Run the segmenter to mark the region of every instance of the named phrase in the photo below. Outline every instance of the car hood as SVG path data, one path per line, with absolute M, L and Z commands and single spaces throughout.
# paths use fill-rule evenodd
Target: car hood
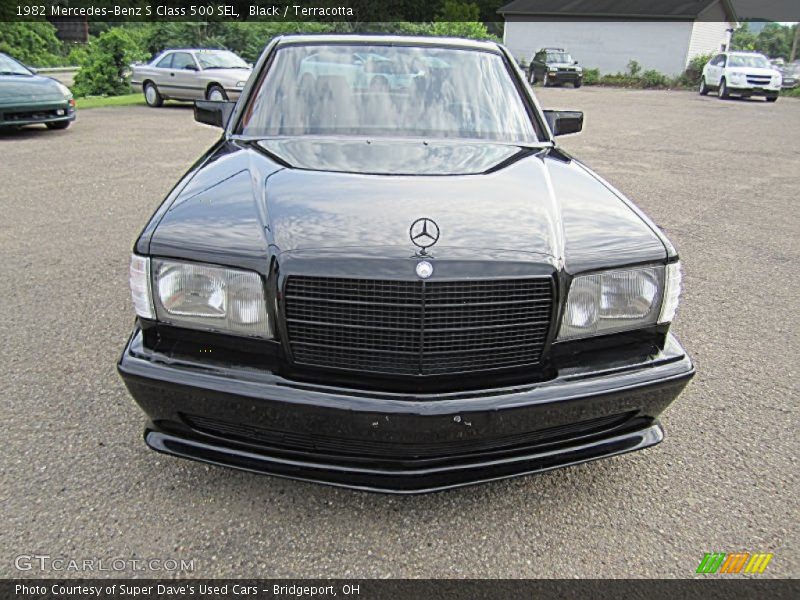
M 206 69 L 202 71 L 203 75 L 212 78 L 229 80 L 234 82 L 245 81 L 250 77 L 252 70 L 247 68 L 230 68 L 228 69 Z
M 780 75 L 779 71 L 775 69 L 769 68 L 743 67 L 729 67 L 733 71 L 739 71 L 744 73 L 747 75 L 752 75 L 769 76 Z
M 29 76 L 16 76 L 0 75 L 0 104 L 20 104 L 53 101 L 61 101 L 65 99 L 55 80 L 45 77 L 33 75 Z
M 359 146 L 342 144 L 339 152 L 316 151 L 296 145 L 282 155 L 295 167 L 282 170 L 269 177 L 266 183 L 267 212 L 275 244 L 282 252 L 325 248 L 333 251 L 382 248 L 384 253 L 407 256 L 416 250 L 409 237 L 409 229 L 416 219 L 426 217 L 435 221 L 440 230 L 440 239 L 429 251 L 435 255 L 456 247 L 478 252 L 489 250 L 507 250 L 529 252 L 555 257 L 560 254 L 560 236 L 558 212 L 542 159 L 525 154 L 519 147 L 484 144 L 481 152 L 468 144 L 370 143 L 361 142 Z M 516 156 L 517 160 L 501 169 L 497 167 Z
M 339 263 L 326 258 L 345 257 L 368 259 L 407 260 L 419 250 L 411 242 L 409 231 L 414 220 L 424 217 L 434 220 L 441 231 L 438 242 L 428 250 L 437 260 L 507 261 L 564 266 L 569 273 L 663 260 L 675 252 L 653 224 L 628 200 L 584 166 L 556 149 L 531 149 L 492 143 L 476 152 L 472 144 L 411 143 L 363 144 L 361 151 L 344 144 L 338 157 L 332 148 L 316 143 L 274 146 L 271 153 L 252 142 L 222 141 L 180 181 L 137 242 L 137 252 L 263 270 L 273 256 L 295 263 L 323 259 L 328 266 Z M 394 169 L 402 174 L 378 174 Z

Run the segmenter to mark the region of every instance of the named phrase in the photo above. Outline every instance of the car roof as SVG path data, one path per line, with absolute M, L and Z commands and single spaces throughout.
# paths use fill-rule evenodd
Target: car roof
M 728 51 L 723 54 L 731 55 L 752 56 L 765 56 L 765 55 L 759 52 L 749 51 Z
M 163 54 L 169 52 L 196 52 L 219 51 L 231 51 L 224 48 L 168 48 L 163 50 L 160 54 Z
M 277 40 L 277 46 L 298 44 L 386 44 L 439 46 L 498 52 L 499 48 L 498 43 L 451 37 L 388 35 L 362 34 L 292 34 L 279 36 Z

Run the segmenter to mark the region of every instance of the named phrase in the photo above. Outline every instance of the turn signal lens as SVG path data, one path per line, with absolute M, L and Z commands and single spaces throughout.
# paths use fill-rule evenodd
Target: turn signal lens
M 682 277 L 680 261 L 667 265 L 666 270 L 665 286 L 664 297 L 658 322 L 661 323 L 669 323 L 674 320 L 679 301 L 680 292 L 681 292 Z
M 155 313 L 152 301 L 152 297 L 150 283 L 150 262 L 149 258 L 139 256 L 132 253 L 129 268 L 129 283 L 135 312 L 139 317 L 147 319 L 155 319 Z

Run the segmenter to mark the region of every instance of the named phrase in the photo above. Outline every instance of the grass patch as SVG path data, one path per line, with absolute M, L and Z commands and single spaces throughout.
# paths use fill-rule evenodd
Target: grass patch
M 103 107 L 119 106 L 140 105 L 146 105 L 143 94 L 139 93 L 125 95 L 117 96 L 91 96 L 76 99 L 76 108 L 80 110 Z

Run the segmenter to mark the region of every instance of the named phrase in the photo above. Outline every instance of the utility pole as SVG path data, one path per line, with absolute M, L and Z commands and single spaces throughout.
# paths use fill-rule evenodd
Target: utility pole
M 797 56 L 798 44 L 800 37 L 800 23 L 796 23 L 794 26 L 794 33 L 792 46 L 789 59 L 789 62 L 793 62 Z

